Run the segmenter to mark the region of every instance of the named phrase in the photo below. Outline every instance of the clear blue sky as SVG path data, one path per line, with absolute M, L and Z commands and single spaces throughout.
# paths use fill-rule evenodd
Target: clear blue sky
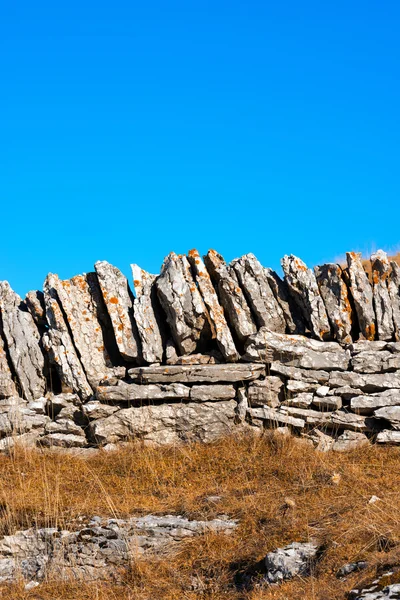
M 0 165 L 1 231 L 0 279 L 7 279 L 20 294 L 41 286 L 48 270 L 66 278 L 92 269 L 96 259 L 110 260 L 128 274 L 131 261 L 155 273 L 168 251 L 185 252 L 195 246 L 202 252 L 213 246 L 229 260 L 252 250 L 265 265 L 278 268 L 282 254 L 295 253 L 310 265 L 333 260 L 349 249 L 365 251 L 375 247 L 398 248 L 400 240 L 400 5 L 397 1 L 254 1 L 104 1 L 35 2 L 3 2 L 0 14 Z

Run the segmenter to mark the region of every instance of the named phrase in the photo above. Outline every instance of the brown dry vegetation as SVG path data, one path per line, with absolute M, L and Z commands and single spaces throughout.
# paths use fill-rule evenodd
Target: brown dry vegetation
M 195 444 L 171 448 L 150 448 L 132 444 L 113 453 L 101 452 L 89 459 L 63 455 L 18 450 L 11 456 L 0 456 L 0 525 L 2 534 L 35 525 L 73 527 L 75 519 L 82 515 L 124 516 L 148 513 L 178 513 L 193 518 L 211 519 L 223 514 L 238 519 L 240 526 L 234 535 L 208 534 L 181 543 L 172 557 L 134 562 L 122 584 L 57 583 L 49 581 L 30 591 L 25 591 L 23 585 L 0 587 L 0 597 L 5 600 L 72 600 L 236 598 L 257 600 L 312 599 L 328 600 L 343 599 L 346 592 L 361 580 L 373 577 L 379 567 L 397 559 L 397 545 L 400 541 L 400 449 L 372 447 L 344 454 L 316 452 L 301 440 L 269 434 L 259 437 L 247 435 L 231 437 L 209 445 Z M 268 551 L 294 541 L 305 541 L 314 536 L 325 544 L 322 556 L 312 576 L 269 589 L 240 590 L 235 584 L 238 574 L 261 559 Z M 372 567 L 365 573 L 354 575 L 344 582 L 335 578 L 335 571 L 345 563 L 367 557 Z M 213 494 L 221 496 L 220 502 L 214 505 L 205 499 Z M 380 496 L 379 502 L 368 504 L 372 495 Z M 190 589 L 195 579 L 197 591 Z

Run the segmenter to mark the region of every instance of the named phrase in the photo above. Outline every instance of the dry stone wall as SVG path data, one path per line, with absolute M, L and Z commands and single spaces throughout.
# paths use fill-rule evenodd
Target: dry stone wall
M 282 258 L 283 278 L 271 269 L 263 267 L 252 253 L 226 263 L 221 255 L 211 249 L 203 258 L 193 249 L 186 256 L 172 253 L 165 258 L 159 276 L 148 273 L 136 265 L 132 265 L 132 285 L 117 268 L 103 260 L 96 263 L 94 272 L 63 280 L 49 273 L 41 291 L 32 291 L 22 300 L 5 281 L 0 283 L 0 450 L 7 450 L 17 442 L 30 446 L 69 448 L 107 447 L 131 439 L 160 444 L 194 440 L 211 441 L 234 430 L 262 431 L 268 427 L 299 434 L 322 450 L 342 450 L 371 442 L 400 444 L 400 268 L 380 250 L 371 257 L 371 280 L 367 275 L 359 254 L 347 253 L 347 267 L 331 263 L 310 269 L 294 255 Z

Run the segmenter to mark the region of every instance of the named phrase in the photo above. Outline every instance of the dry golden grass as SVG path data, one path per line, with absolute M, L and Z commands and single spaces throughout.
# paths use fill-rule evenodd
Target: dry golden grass
M 30 591 L 25 591 L 23 585 L 0 587 L 0 597 L 5 600 L 68 600 L 172 599 L 219 598 L 265 600 L 303 599 L 338 600 L 358 581 L 374 576 L 378 567 L 397 560 L 396 544 L 400 542 L 400 449 L 371 447 L 345 454 L 316 452 L 297 438 L 284 438 L 271 433 L 260 437 L 247 435 L 228 438 L 209 445 L 195 444 L 172 448 L 149 448 L 133 444 L 114 453 L 101 453 L 89 459 L 17 450 L 12 457 L 0 456 L 0 526 L 3 533 L 35 525 L 73 527 L 75 519 L 82 515 L 123 516 L 150 513 L 180 513 L 192 518 L 212 519 L 223 513 L 239 520 L 239 527 L 234 535 L 210 534 L 185 541 L 168 560 L 155 559 L 133 563 L 122 584 L 102 583 L 58 583 L 49 581 Z M 313 576 L 268 589 L 241 590 L 236 584 L 241 573 L 262 558 L 270 550 L 294 541 L 305 541 L 316 536 L 325 546 Z M 335 577 L 336 570 L 345 563 L 367 557 L 371 565 L 366 573 L 354 575 L 344 582 Z M 211 495 L 221 495 L 220 503 L 213 504 L 206 500 Z M 380 501 L 369 505 L 369 498 L 379 495 Z M 194 580 L 198 587 L 191 589 Z

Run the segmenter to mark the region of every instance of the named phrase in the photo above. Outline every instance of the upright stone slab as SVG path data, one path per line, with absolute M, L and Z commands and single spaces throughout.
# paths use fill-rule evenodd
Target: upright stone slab
M 320 293 L 324 302 L 326 311 L 334 334 L 334 338 L 341 343 L 352 343 L 351 333 L 352 325 L 352 311 L 348 295 L 347 287 L 342 277 L 342 270 L 339 265 L 332 263 L 328 263 L 314 268 L 315 273 Z
M 393 339 L 394 335 L 393 310 L 388 288 L 388 280 L 390 272 L 390 266 L 386 252 L 379 250 L 371 256 L 371 261 L 373 285 L 373 294 L 377 331 L 377 339 L 387 341 Z
M 43 336 L 43 344 L 56 368 L 62 382 L 75 393 L 77 393 L 84 399 L 88 399 L 93 393 L 71 338 L 69 330 L 59 303 L 56 290 L 57 280 L 53 274 L 49 274 L 44 283 L 44 297 L 46 309 L 46 316 L 49 327 L 48 331 Z
M 160 327 L 157 318 L 157 306 L 158 302 L 155 284 L 156 276 L 149 273 L 135 264 L 131 266 L 134 283 L 135 293 L 134 308 L 136 324 L 141 342 L 143 359 L 149 363 L 161 362 L 163 358 L 163 342 Z
M 304 334 L 305 330 L 304 321 L 293 299 L 290 295 L 289 288 L 287 282 L 282 280 L 274 270 L 266 267 L 264 271 L 271 289 L 274 293 L 275 297 L 283 312 L 286 323 L 287 332 L 293 334 Z
M 300 259 L 293 255 L 285 255 L 281 262 L 282 266 L 289 289 L 292 295 L 303 315 L 309 327 L 312 334 L 316 339 L 323 340 L 330 338 L 330 326 L 322 297 L 319 292 L 318 285 L 314 273 Z
M 159 276 L 156 281 L 157 292 L 161 304 L 166 314 L 173 338 L 181 354 L 188 354 L 195 351 L 199 341 L 209 330 L 206 307 L 193 279 L 187 257 L 171 252 L 165 259 Z
M 95 267 L 103 297 L 113 328 L 118 349 L 122 357 L 128 361 L 137 361 L 141 362 L 141 356 L 140 341 L 134 316 L 133 301 L 132 295 L 126 277 L 122 274 L 120 270 L 106 261 L 97 261 Z
M 373 304 L 373 293 L 371 285 L 365 272 L 362 263 L 360 253 L 348 252 L 346 254 L 348 266 L 348 272 L 350 284 L 350 290 L 353 298 L 358 320 L 360 333 L 360 337 L 370 341 L 375 339 L 376 329 L 376 322 Z
M 239 355 L 237 351 L 229 328 L 225 318 L 223 309 L 219 302 L 218 298 L 205 265 L 197 250 L 193 249 L 188 253 L 188 259 L 194 273 L 195 279 L 207 309 L 212 330 L 212 335 L 217 341 L 220 352 L 226 361 L 230 362 L 234 362 L 239 359 Z
M 210 250 L 204 258 L 205 264 L 218 293 L 220 301 L 225 311 L 226 317 L 230 325 L 237 337 L 241 342 L 245 341 L 249 335 L 255 333 L 257 329 L 251 314 L 251 311 L 238 281 L 235 271 L 231 268 L 227 266 L 222 256 L 213 250 Z
M 43 292 L 38 290 L 39 291 L 32 291 L 28 292 L 25 298 L 25 303 L 34 320 L 36 324 L 40 329 L 46 326 L 46 319 L 45 312 L 44 297 Z
M 271 289 L 264 269 L 260 263 L 254 255 L 250 253 L 232 261 L 231 265 L 235 271 L 242 288 L 255 317 L 256 323 L 259 328 L 265 326 L 274 331 L 285 333 L 286 324 L 283 312 L 274 295 Z
M 389 294 L 392 306 L 393 316 L 393 320 L 395 335 L 396 340 L 400 340 L 400 266 L 396 262 L 392 261 L 390 262 L 391 270 L 388 280 L 388 286 Z
M 93 389 L 103 380 L 113 376 L 112 365 L 105 344 L 101 324 L 105 319 L 104 313 L 105 309 L 96 273 L 89 273 L 75 276 L 68 280 L 60 280 L 57 275 L 52 275 L 52 286 L 56 293 L 67 320 L 71 332 L 74 345 L 78 353 L 88 381 Z
M 36 399 L 44 395 L 46 387 L 46 383 L 44 375 L 44 357 L 39 344 L 40 335 L 30 313 L 18 294 L 13 291 L 7 281 L 2 281 L 0 285 L 0 308 L 3 333 L 14 372 L 17 376 L 23 396 L 28 400 Z
M 19 395 L 18 394 L 16 388 L 8 362 L 3 339 L 0 330 L 0 397 L 1 399 Z

